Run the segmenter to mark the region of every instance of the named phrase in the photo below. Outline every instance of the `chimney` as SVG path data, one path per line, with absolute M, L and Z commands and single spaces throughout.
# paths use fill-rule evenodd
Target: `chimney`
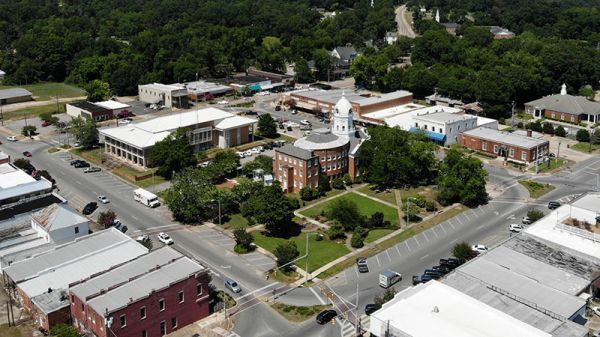
M 527 137 L 532 137 L 532 130 L 531 129 L 527 129 Z

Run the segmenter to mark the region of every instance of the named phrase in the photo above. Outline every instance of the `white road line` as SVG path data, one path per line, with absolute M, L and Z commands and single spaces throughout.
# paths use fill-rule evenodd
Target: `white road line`
M 378 256 L 380 254 L 375 255 L 378 265 L 381 266 L 380 260 L 379 260 Z
M 418 240 L 417 239 L 415 235 L 413 238 L 417 243 L 417 244 L 420 248 L 421 246 Z
M 408 244 L 408 240 L 406 240 L 405 243 L 409 252 L 411 252 L 412 251 L 409 245 Z
M 427 254 L 425 255 L 421 257 L 420 256 L 420 260 L 422 260 L 430 256 L 428 255 L 430 254 Z
M 396 245 L 395 247 L 397 251 L 399 256 L 401 256 L 401 254 L 399 250 L 399 245 Z
M 452 221 L 448 221 L 448 224 L 453 228 L 451 229 L 456 230 L 455 226 L 450 222 Z
M 451 241 L 450 244 L 451 245 L 457 242 L 458 240 L 459 239 L 455 239 Z
M 468 213 L 466 212 L 462 214 L 464 215 L 464 217 L 468 220 L 466 221 L 470 221 L 470 219 L 467 215 L 466 213 Z
M 387 255 L 389 260 L 392 261 L 392 259 L 389 253 L 389 249 L 387 249 L 386 252 Z
M 355 266 L 353 269 L 355 272 L 356 277 L 358 278 L 359 277 L 358 268 Z
M 320 302 L 322 305 L 326 305 L 327 304 L 322 298 L 315 290 L 314 288 L 316 287 L 311 287 L 309 288 L 310 290 Z

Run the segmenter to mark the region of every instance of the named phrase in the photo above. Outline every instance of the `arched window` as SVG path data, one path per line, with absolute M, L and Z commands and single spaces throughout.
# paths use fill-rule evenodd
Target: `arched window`
M 342 129 L 342 131 L 345 131 L 345 126 L 343 126 Z

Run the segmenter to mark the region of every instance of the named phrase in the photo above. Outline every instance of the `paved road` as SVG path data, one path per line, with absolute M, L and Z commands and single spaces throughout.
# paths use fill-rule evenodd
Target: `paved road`
M 410 38 L 415 38 L 416 35 L 412 28 L 412 22 L 408 22 L 406 19 L 406 14 L 407 10 L 406 5 L 402 5 L 395 10 L 396 16 L 395 20 L 397 24 L 398 28 L 398 32 L 399 36 L 406 36 Z

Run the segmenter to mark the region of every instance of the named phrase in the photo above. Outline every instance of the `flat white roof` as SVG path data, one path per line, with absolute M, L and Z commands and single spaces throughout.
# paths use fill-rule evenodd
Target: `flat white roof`
M 12 198 L 33 193 L 39 191 L 50 190 L 53 184 L 45 179 L 37 180 L 23 171 L 8 163 L 5 163 L 0 165 L 0 200 Z
M 600 258 L 600 235 L 592 233 L 586 230 L 567 225 L 562 222 L 569 218 L 575 218 L 581 222 L 586 221 L 591 224 L 596 224 L 595 218 L 600 214 L 600 194 L 596 193 L 591 193 L 586 196 L 571 204 L 564 205 L 552 211 L 546 216 L 525 229 L 524 233 L 555 244 L 567 248 L 571 251 L 580 253 L 585 257 L 597 260 Z
M 465 114 L 460 114 L 447 112 L 443 111 L 438 111 L 440 112 L 436 112 L 430 113 L 429 112 L 423 113 L 419 113 L 412 118 L 416 120 L 434 122 L 447 124 L 445 123 L 453 123 L 459 121 L 474 120 L 477 118 L 471 115 Z
M 173 85 L 169 85 L 158 83 L 151 83 L 153 84 L 149 84 L 139 85 L 140 88 L 145 88 L 162 91 L 171 91 L 181 90 L 185 89 L 181 86 Z
M 246 126 L 256 124 L 258 123 L 258 121 L 254 119 L 246 117 L 238 116 L 232 116 L 234 117 L 227 118 L 221 121 L 215 125 L 215 128 L 219 130 L 224 130 Z
M 402 335 L 401 333 L 414 337 L 448 336 L 457 337 L 503 337 L 507 336 L 532 337 L 550 337 L 551 335 L 516 319 L 453 288 L 436 281 L 431 281 L 404 290 L 396 295 L 394 299 L 387 303 L 379 310 L 371 315 L 370 322 L 370 332 L 378 336 L 383 336 L 389 321 L 390 332 L 395 335 Z
M 405 104 L 389 108 L 383 109 L 373 112 L 361 115 L 364 117 L 375 119 L 379 119 L 383 120 L 383 119 L 406 113 L 406 112 L 413 111 L 419 109 L 425 108 L 425 106 L 413 103 Z
M 549 142 L 548 141 L 520 135 L 484 127 L 480 127 L 463 132 L 463 136 L 470 136 L 498 143 L 521 148 L 531 149 Z
M 255 120 L 244 117 L 240 117 L 220 109 L 210 107 L 202 109 L 179 113 L 152 119 L 144 122 L 111 128 L 101 129 L 98 131 L 102 134 L 126 143 L 138 148 L 146 148 L 151 146 L 167 137 L 170 133 L 175 131 L 179 128 L 210 122 L 215 122 L 216 125 L 230 118 L 235 118 L 230 122 L 223 124 L 224 127 L 231 128 L 240 123 L 250 123 L 250 121 L 257 122 Z
M 420 105 L 411 103 L 398 107 L 399 113 L 394 115 L 388 114 L 382 118 L 389 127 L 395 127 L 397 126 L 404 130 L 409 130 L 413 125 L 413 116 L 431 114 L 442 112 L 452 114 L 456 114 L 462 112 L 462 110 L 457 108 L 441 106 L 431 106 L 427 107 Z M 374 118 L 378 117 L 372 117 L 372 114 L 367 114 L 363 116 Z M 417 108 L 412 108 L 417 105 Z
M 94 104 L 105 108 L 114 110 L 115 109 L 131 108 L 131 106 L 127 104 L 119 102 L 112 100 L 107 100 L 109 101 L 95 102 Z

